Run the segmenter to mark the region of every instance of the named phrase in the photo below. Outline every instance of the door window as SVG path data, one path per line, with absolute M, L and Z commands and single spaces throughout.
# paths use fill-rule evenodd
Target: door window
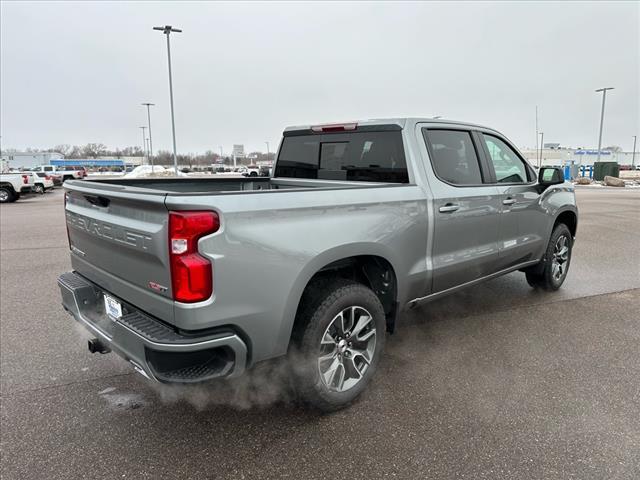
M 482 184 L 482 177 L 476 152 L 470 132 L 454 130 L 440 130 L 424 129 L 424 135 L 429 147 L 432 165 L 437 176 L 445 182 L 456 185 L 473 185 Z
M 488 150 L 490 160 L 493 165 L 495 172 L 497 183 L 527 183 L 528 179 L 527 170 L 523 162 L 513 150 L 504 142 L 498 138 L 490 135 L 482 134 Z

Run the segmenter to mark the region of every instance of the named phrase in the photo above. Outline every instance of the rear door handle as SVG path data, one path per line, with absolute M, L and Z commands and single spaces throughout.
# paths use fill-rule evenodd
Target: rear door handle
M 446 205 L 439 207 L 439 212 L 446 213 L 454 212 L 458 210 L 460 208 L 459 205 L 455 204 L 446 204 Z
M 501 202 L 505 205 L 512 205 L 516 203 L 516 200 L 512 198 L 508 198 L 506 199 L 505 199 Z

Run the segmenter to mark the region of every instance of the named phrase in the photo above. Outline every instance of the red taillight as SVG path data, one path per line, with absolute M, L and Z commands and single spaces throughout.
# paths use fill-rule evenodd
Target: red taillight
M 208 211 L 171 211 L 169 215 L 169 245 L 173 298 L 177 301 L 187 303 L 199 302 L 205 300 L 213 294 L 213 271 L 211 261 L 199 254 L 197 244 L 199 239 L 204 236 L 215 232 L 219 229 L 220 223 L 218 215 L 214 212 Z
M 48 175 L 45 175 L 45 180 L 49 181 L 49 180 L 53 179 Z
M 24 184 L 28 184 L 28 175 L 22 175 L 23 183 Z
M 357 126 L 357 123 L 344 123 L 342 124 L 333 124 L 313 126 L 310 129 L 314 132 L 335 132 L 356 130 Z

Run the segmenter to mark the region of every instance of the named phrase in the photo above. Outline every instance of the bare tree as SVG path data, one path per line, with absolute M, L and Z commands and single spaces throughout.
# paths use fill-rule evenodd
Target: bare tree
M 99 143 L 87 143 L 82 149 L 82 153 L 87 157 L 96 158 L 104 153 L 107 149 L 106 145 Z
M 48 151 L 60 153 L 66 157 L 68 157 L 72 149 L 71 145 L 67 144 L 61 144 L 57 145 Z

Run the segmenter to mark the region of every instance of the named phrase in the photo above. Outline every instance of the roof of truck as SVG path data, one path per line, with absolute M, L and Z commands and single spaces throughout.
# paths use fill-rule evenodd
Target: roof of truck
M 405 126 L 420 123 L 427 123 L 447 125 L 456 125 L 477 128 L 481 128 L 495 131 L 495 129 L 481 125 L 468 122 L 429 117 L 407 117 L 403 118 L 390 118 L 376 119 L 354 120 L 338 122 L 327 122 L 310 125 L 289 126 L 285 128 L 285 132 L 306 130 L 310 130 L 314 127 L 333 125 L 350 125 L 355 124 L 359 127 L 365 126 L 388 125 L 397 125 L 401 128 L 405 128 Z

